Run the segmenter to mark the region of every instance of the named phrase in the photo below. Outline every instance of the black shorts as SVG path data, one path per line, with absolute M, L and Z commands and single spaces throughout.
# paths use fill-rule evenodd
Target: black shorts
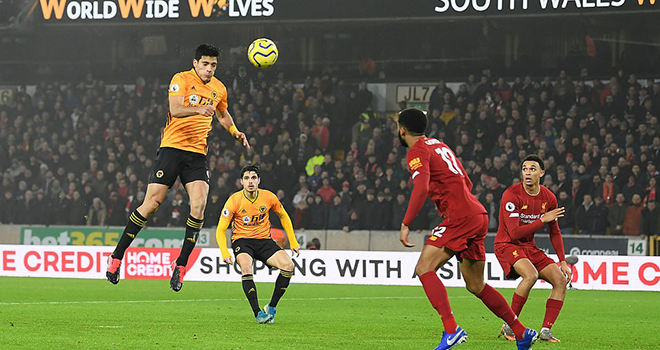
M 267 239 L 241 238 L 231 243 L 235 256 L 241 253 L 245 253 L 249 255 L 254 259 L 261 261 L 264 265 L 269 258 L 282 249 L 276 242 L 269 238 Z
M 209 173 L 205 155 L 203 154 L 167 147 L 159 148 L 152 172 L 149 178 L 149 183 L 156 183 L 166 185 L 171 188 L 179 176 L 183 185 L 196 180 L 202 180 L 209 183 Z

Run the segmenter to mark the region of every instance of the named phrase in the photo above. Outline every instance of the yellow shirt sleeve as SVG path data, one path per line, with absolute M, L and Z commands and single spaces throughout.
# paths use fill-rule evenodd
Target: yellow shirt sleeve
M 173 77 L 169 86 L 169 96 L 180 96 L 185 97 L 186 89 L 186 84 L 185 80 L 180 73 L 176 73 Z
M 235 210 L 234 206 L 232 202 L 232 196 L 227 201 L 223 209 L 217 226 L 216 233 L 216 239 L 218 244 L 221 251 L 223 260 L 230 256 L 228 249 L 227 242 L 226 231 L 230 224 L 234 215 Z
M 226 87 L 222 84 L 220 84 L 220 100 L 217 105 L 216 109 L 221 112 L 225 111 L 228 107 L 227 96 L 227 91 Z
M 295 236 L 293 227 L 292 222 L 289 216 L 286 211 L 277 197 L 273 195 L 273 202 L 271 208 L 279 217 L 284 229 L 288 239 L 290 245 L 290 249 L 296 248 L 300 246 Z

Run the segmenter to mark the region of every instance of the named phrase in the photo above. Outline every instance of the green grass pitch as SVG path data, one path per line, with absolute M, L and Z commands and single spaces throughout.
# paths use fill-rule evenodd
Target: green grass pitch
M 103 280 L 24 278 L 1 277 L 0 282 L 0 349 L 48 349 L 61 348 L 126 349 L 304 349 L 433 349 L 439 341 L 442 331 L 440 319 L 427 300 L 421 287 L 292 284 L 279 305 L 275 324 L 259 325 L 255 322 L 239 283 L 186 282 L 180 294 L 169 290 L 167 281 L 147 281 L 125 280 L 114 286 Z M 650 292 L 626 292 L 569 290 L 566 303 L 552 332 L 562 340 L 560 344 L 537 343 L 533 349 L 660 349 L 660 294 Z M 450 301 L 458 323 L 469 333 L 468 341 L 457 348 L 464 350 L 516 349 L 515 343 L 496 338 L 502 322 L 489 312 L 481 302 L 462 288 L 449 288 Z M 534 290 L 521 315 L 523 323 L 538 330 L 542 322 L 545 302 L 550 290 Z M 272 283 L 257 283 L 261 305 L 268 303 L 273 287 Z M 509 301 L 513 290 L 502 290 Z

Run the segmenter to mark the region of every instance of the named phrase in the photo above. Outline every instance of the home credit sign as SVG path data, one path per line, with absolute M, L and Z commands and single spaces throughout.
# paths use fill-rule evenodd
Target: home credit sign
M 413 273 L 419 252 L 310 251 L 305 250 L 295 259 L 295 283 L 399 285 L 419 285 L 419 281 Z M 114 247 L 82 246 L 46 246 L 0 245 L 0 276 L 79 278 L 91 278 L 104 279 L 107 259 Z M 593 290 L 615 290 L 660 291 L 660 257 L 622 256 L 579 256 L 579 261 L 573 268 L 572 286 L 578 289 Z M 121 269 L 121 279 L 169 279 L 171 275 L 171 264 L 178 257 L 179 248 L 130 248 L 126 253 Z M 238 265 L 228 265 L 223 262 L 219 249 L 196 248 L 190 256 L 186 281 L 239 281 L 241 275 Z M 494 254 L 488 254 L 484 276 L 489 284 L 498 288 L 516 288 L 518 281 L 506 280 Z M 463 287 L 464 283 L 456 260 L 452 259 L 439 270 L 438 274 L 446 286 Z M 274 282 L 278 274 L 277 269 L 271 269 L 257 261 L 253 272 L 259 281 Z M 550 284 L 539 281 L 537 287 L 550 289 Z

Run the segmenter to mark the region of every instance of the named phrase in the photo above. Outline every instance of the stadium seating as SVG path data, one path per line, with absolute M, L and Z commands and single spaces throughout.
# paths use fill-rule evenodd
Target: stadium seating
M 567 216 L 559 223 L 565 233 L 647 235 L 660 234 L 660 213 L 655 204 L 660 156 L 660 84 L 651 79 L 639 80 L 634 76 L 616 76 L 605 82 L 573 80 L 561 73 L 557 77 L 517 78 L 512 81 L 470 78 L 455 91 L 440 83 L 433 92 L 429 105 L 429 136 L 442 139 L 455 149 L 475 185 L 473 190 L 489 212 L 492 230 L 496 230 L 499 201 L 505 188 L 517 181 L 520 158 L 538 152 L 548 165 L 543 183 L 558 195 L 560 205 L 567 206 Z M 353 87 L 328 74 L 297 82 L 238 74 L 224 81 L 230 92 L 229 107 L 238 127 L 247 133 L 255 151 L 247 154 L 217 123 L 209 139 L 209 165 L 211 169 L 211 193 L 205 216 L 207 226 L 213 226 L 227 197 L 238 188 L 238 171 L 245 163 L 260 163 L 263 170 L 262 186 L 277 193 L 299 228 L 318 228 L 384 230 L 397 229 L 403 216 L 410 187 L 404 149 L 398 145 L 395 120 L 372 108 L 373 96 L 364 83 Z M 167 111 L 167 91 L 154 79 L 140 79 L 134 89 L 105 85 L 102 81 L 94 80 L 41 83 L 32 94 L 18 86 L 12 105 L 0 105 L 0 168 L 3 172 L 0 188 L 0 223 L 124 226 L 127 214 L 141 203 Z M 181 227 L 188 214 L 185 191 L 178 183 L 148 225 Z M 427 229 L 438 224 L 440 219 L 429 201 L 412 226 L 416 229 Z M 624 202 L 617 204 L 617 194 L 622 194 Z

